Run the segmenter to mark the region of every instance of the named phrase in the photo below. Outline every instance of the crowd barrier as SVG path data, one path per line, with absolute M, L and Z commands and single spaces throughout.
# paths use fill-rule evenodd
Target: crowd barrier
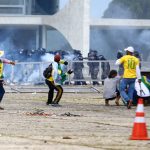
M 68 65 L 69 66 L 65 66 L 64 70 L 73 69 L 74 71 L 74 73 L 72 75 L 68 76 L 68 79 L 66 81 L 67 84 L 71 84 L 80 83 L 82 84 L 86 82 L 88 84 L 93 84 L 93 82 L 96 82 L 101 83 L 104 79 L 108 75 L 109 71 L 113 69 L 118 70 L 118 66 L 115 65 L 115 61 L 90 61 L 84 60 L 86 61 L 70 61 Z M 5 78 L 8 82 L 20 84 L 43 84 L 45 80 L 43 76 L 43 70 L 52 62 L 19 62 L 14 66 L 6 65 L 4 74 Z M 150 63 L 148 62 L 141 62 L 141 68 L 142 72 L 150 72 Z M 110 69 L 109 67 L 110 65 Z

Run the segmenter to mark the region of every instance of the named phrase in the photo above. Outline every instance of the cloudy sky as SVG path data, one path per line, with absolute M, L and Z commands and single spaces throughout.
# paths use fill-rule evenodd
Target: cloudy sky
M 94 17 L 101 17 L 102 16 L 104 11 L 107 9 L 109 4 L 112 0 L 90 0 L 91 11 L 89 12 L 91 12 L 91 16 Z M 60 0 L 60 8 L 61 8 L 65 7 L 63 6 L 66 5 L 69 0 Z

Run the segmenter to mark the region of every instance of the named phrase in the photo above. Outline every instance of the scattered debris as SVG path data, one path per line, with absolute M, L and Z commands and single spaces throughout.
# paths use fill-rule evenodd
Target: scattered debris
M 81 115 L 72 114 L 69 112 L 62 114 L 59 116 L 63 116 L 74 117 L 80 117 Z
M 44 143 L 47 143 L 46 139 L 45 141 L 44 139 Z
M 27 112 L 26 115 L 31 116 L 49 116 L 54 115 L 49 113 L 44 113 L 44 110 L 38 109 L 36 111 L 32 112 Z
M 63 137 L 63 139 L 73 139 L 71 137 L 65 136 L 67 137 Z
M 97 92 L 101 94 L 103 93 L 95 87 L 93 85 L 91 88 L 95 90 Z

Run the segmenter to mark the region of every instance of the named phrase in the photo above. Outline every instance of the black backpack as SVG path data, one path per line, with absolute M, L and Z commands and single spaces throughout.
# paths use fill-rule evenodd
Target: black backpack
M 52 75 L 52 71 L 53 67 L 52 66 L 52 62 L 43 72 L 43 76 L 46 78 L 50 78 Z

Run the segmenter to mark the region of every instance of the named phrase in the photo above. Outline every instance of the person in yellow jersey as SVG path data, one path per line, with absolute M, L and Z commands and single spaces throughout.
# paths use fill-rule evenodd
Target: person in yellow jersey
M 4 58 L 1 58 L 4 54 L 4 53 L 5 52 L 0 50 L 0 104 L 5 93 L 5 91 L 3 85 L 4 82 L 3 77 L 4 79 L 3 71 L 4 67 L 4 63 L 8 64 L 15 65 L 15 62 L 9 60 Z M 4 110 L 4 108 L 0 106 L 0 110 Z
M 122 97 L 127 103 L 127 108 L 130 109 L 132 105 L 134 89 L 135 81 L 137 77 L 138 80 L 140 84 L 141 80 L 141 74 L 139 64 L 139 59 L 137 59 L 134 55 L 133 57 L 134 52 L 134 48 L 130 46 L 131 47 L 129 47 L 125 49 L 126 53 L 127 54 L 116 61 L 116 65 L 118 65 L 122 64 L 124 69 L 124 71 L 122 79 L 120 82 L 120 93 Z M 126 93 L 126 89 L 128 86 L 128 90 Z
M 62 68 L 61 64 L 68 65 L 68 62 L 67 62 L 63 60 L 61 60 L 61 58 L 59 54 L 56 54 L 54 57 L 54 62 L 52 64 L 52 72 L 50 77 L 45 80 L 45 81 L 49 88 L 48 96 L 48 100 L 46 104 L 49 105 L 56 106 L 60 106 L 58 105 L 63 93 L 63 89 L 62 86 L 61 86 L 66 79 L 66 77 L 67 75 L 72 73 L 74 71 L 70 70 L 67 72 L 65 74 Z M 54 90 L 58 91 L 57 92 L 56 96 L 53 102 Z

